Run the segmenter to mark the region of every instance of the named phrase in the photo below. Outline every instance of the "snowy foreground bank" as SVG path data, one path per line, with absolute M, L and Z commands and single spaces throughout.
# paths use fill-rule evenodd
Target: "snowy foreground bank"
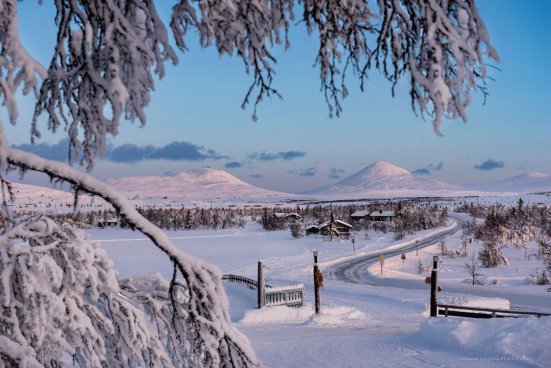
M 388 286 L 359 285 L 331 279 L 331 275 L 325 274 L 321 314 L 316 316 L 313 309 L 312 250 L 318 250 L 320 261 L 330 263 L 334 260 L 386 249 L 393 245 L 393 234 L 370 233 L 355 240 L 354 246 L 350 240 L 325 241 L 320 237 L 293 239 L 288 231 L 265 232 L 252 222 L 246 228 L 223 231 L 192 231 L 168 232 L 176 245 L 187 252 L 217 265 L 223 273 L 233 273 L 255 278 L 257 260 L 265 261 L 267 282 L 274 284 L 304 282 L 306 303 L 302 308 L 273 307 L 256 310 L 256 293 L 242 285 L 226 284 L 232 319 L 249 338 L 258 355 L 267 367 L 548 367 L 551 360 L 551 351 L 548 347 L 551 336 L 551 317 L 539 318 L 478 320 L 453 318 L 428 318 L 429 289 L 414 270 L 415 252 L 409 253 L 404 264 L 399 258 L 384 260 L 388 269 L 383 280 L 371 269 L 371 278 L 388 282 Z M 158 272 L 168 278 L 173 270 L 161 253 L 137 233 L 127 230 L 108 229 L 90 231 L 90 237 L 101 242 L 122 275 Z M 499 295 L 488 298 L 482 296 L 489 287 L 473 293 L 465 286 L 453 291 L 447 289 L 453 279 L 465 277 L 450 271 L 444 287 L 448 299 L 465 304 L 506 308 L 521 299 L 529 306 L 532 298 L 537 310 L 547 306 L 551 310 L 551 295 L 541 288 L 527 287 L 513 281 L 500 284 Z M 437 247 L 419 252 L 428 259 L 438 251 Z M 409 240 L 425 236 L 429 232 L 415 234 Z

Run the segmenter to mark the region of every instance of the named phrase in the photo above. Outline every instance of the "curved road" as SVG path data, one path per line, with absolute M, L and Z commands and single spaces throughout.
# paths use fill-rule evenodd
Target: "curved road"
M 411 289 L 428 290 L 428 286 L 418 280 L 410 280 L 387 278 L 380 278 L 369 273 L 367 269 L 370 265 L 379 261 L 379 257 L 382 253 L 387 258 L 429 246 L 457 232 L 469 219 L 456 214 L 449 214 L 451 218 L 456 222 L 454 228 L 443 230 L 416 243 L 387 251 L 383 251 L 334 264 L 326 268 L 325 271 L 330 271 L 337 280 L 353 283 L 370 285 Z M 446 293 L 454 293 L 475 295 L 485 297 L 497 297 L 506 299 L 510 301 L 511 309 L 524 310 L 537 310 L 541 312 L 551 312 L 551 295 L 533 295 L 525 294 L 523 288 L 490 288 L 482 286 L 473 286 L 441 282 L 440 284 Z
M 368 278 L 367 266 L 379 261 L 381 253 L 387 258 L 419 249 L 432 245 L 441 240 L 453 234 L 462 228 L 462 224 L 467 220 L 459 216 L 449 215 L 455 220 L 455 224 L 452 228 L 443 230 L 428 237 L 420 240 L 418 242 L 394 249 L 383 251 L 349 260 L 329 266 L 326 270 L 331 272 L 337 279 L 342 281 L 363 284 L 377 285 L 372 278 Z

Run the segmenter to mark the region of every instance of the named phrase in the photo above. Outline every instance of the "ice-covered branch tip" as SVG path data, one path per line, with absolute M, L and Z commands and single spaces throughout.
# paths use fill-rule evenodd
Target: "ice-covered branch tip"
M 37 92 L 39 82 L 37 77 L 46 78 L 46 72 L 42 65 L 30 56 L 20 42 L 18 30 L 17 5 L 17 0 L 3 0 L 0 4 L 0 44 L 2 48 L 0 55 L 0 95 L 3 104 L 7 109 L 10 121 L 14 123 L 17 117 L 17 107 L 15 93 L 20 86 L 22 86 L 22 93 L 26 94 L 32 91 Z
M 467 119 L 466 108 L 471 101 L 471 91 L 478 88 L 486 95 L 486 63 L 488 59 L 499 60 L 498 56 L 491 44 L 487 30 L 473 0 L 379 0 L 375 3 L 364 0 L 226 0 L 178 0 L 172 10 L 170 25 L 177 46 L 182 52 L 187 50 L 187 37 L 190 32 L 197 33 L 201 47 L 215 46 L 219 53 L 238 57 L 243 61 L 246 71 L 252 75 L 252 82 L 245 94 L 242 106 L 254 105 L 254 117 L 258 104 L 266 97 L 280 94 L 273 86 L 276 59 L 273 50 L 276 45 L 290 46 L 288 35 L 291 23 L 296 20 L 305 25 L 308 32 L 319 39 L 319 49 L 313 59 L 319 70 L 321 85 L 331 115 L 342 112 L 341 101 L 349 93 L 345 83 L 351 70 L 363 91 L 370 69 L 379 69 L 392 84 L 392 93 L 399 79 L 409 80 L 411 101 L 414 110 L 432 116 L 435 133 L 439 133 L 443 117 Z M 17 0 L 7 0 L 0 3 L 0 43 L 4 50 L 0 57 L 0 94 L 14 122 L 17 112 L 14 94 L 20 85 L 24 92 L 35 90 L 38 98 L 32 128 L 32 138 L 40 137 L 37 117 L 44 113 L 48 118 L 50 131 L 65 127 L 70 138 L 70 162 L 79 159 L 91 168 L 96 157 L 105 151 L 107 136 L 117 135 L 120 119 L 137 119 L 143 124 L 147 121 L 144 109 L 149 103 L 155 78 L 164 76 L 165 62 L 177 63 L 178 59 L 170 43 L 166 26 L 158 15 L 155 2 L 151 0 L 86 1 L 82 0 L 56 0 L 57 42 L 47 71 L 28 55 L 20 42 L 17 30 Z
M 419 109 L 421 113 L 427 112 L 432 116 L 435 133 L 440 134 L 440 125 L 444 116 L 454 119 L 459 118 L 466 122 L 467 118 L 466 108 L 471 102 L 471 90 L 486 82 L 486 56 L 499 62 L 499 56 L 491 44 L 488 33 L 474 1 L 462 0 L 443 1 L 439 0 L 422 1 L 378 0 L 381 11 L 381 25 L 374 54 L 376 65 L 393 84 L 393 89 L 401 77 L 410 77 L 410 94 L 413 110 Z M 485 89 L 481 91 L 486 94 Z

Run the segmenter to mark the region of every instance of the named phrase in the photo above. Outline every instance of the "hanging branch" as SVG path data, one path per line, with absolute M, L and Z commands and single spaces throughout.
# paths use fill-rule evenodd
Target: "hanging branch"
M 376 66 L 392 84 L 393 93 L 397 83 L 404 76 L 410 80 L 410 95 L 413 111 L 427 112 L 433 119 L 433 127 L 436 134 L 441 135 L 440 126 L 444 116 L 453 119 L 460 118 L 467 123 L 466 107 L 471 103 L 470 90 L 479 88 L 486 97 L 485 82 L 487 75 L 485 56 L 498 61 L 499 56 L 491 44 L 487 30 L 481 18 L 474 1 L 464 0 L 443 1 L 439 0 L 419 1 L 393 0 L 378 0 L 382 20 L 373 56 Z
M 163 63 L 167 60 L 175 64 L 179 61 L 168 41 L 166 29 L 159 17 L 153 2 L 147 0 L 123 1 L 118 0 L 92 1 L 60 0 L 55 2 L 56 6 L 57 41 L 47 74 L 40 89 L 31 131 L 33 141 L 41 136 L 37 118 L 44 112 L 48 118 L 48 129 L 54 132 L 61 126 L 67 129 L 69 137 L 69 163 L 79 160 L 91 170 L 97 156 L 103 155 L 107 147 L 107 135 L 116 136 L 121 117 L 130 120 L 138 119 L 142 125 L 146 122 L 144 108 L 150 103 L 150 94 L 154 87 L 154 75 L 163 78 L 165 71 Z M 84 139 L 78 138 L 81 130 L 84 134 Z
M 257 119 L 257 107 L 264 98 L 274 95 L 281 98 L 279 92 L 271 86 L 275 72 L 273 66 L 276 60 L 269 48 L 275 45 L 284 44 L 285 49 L 289 47 L 288 32 L 290 23 L 294 18 L 294 0 L 261 0 L 257 1 L 243 0 L 236 0 L 225 2 L 214 0 L 205 0 L 199 1 L 197 6 L 192 5 L 189 0 L 180 0 L 173 10 L 171 25 L 177 46 L 183 51 L 188 50 L 184 39 L 190 29 L 198 30 L 201 47 L 207 47 L 213 44 L 220 55 L 226 54 L 231 56 L 235 53 L 243 62 L 247 73 L 252 73 L 253 79 L 242 102 L 242 108 L 246 108 L 253 98 L 253 120 Z

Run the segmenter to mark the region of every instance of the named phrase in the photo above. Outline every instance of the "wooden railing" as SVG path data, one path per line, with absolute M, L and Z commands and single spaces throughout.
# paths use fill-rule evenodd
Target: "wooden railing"
M 296 285 L 277 287 L 273 287 L 269 285 L 265 285 L 265 290 L 264 294 L 265 302 L 263 305 L 268 306 L 284 305 L 292 307 L 299 307 L 303 305 L 304 301 L 304 284 L 298 284 Z M 246 285 L 246 286 L 255 291 L 258 287 L 258 281 L 242 276 L 231 274 L 222 275 L 222 279 L 230 282 L 234 282 Z
M 499 309 L 485 308 L 464 306 L 437 304 L 438 314 L 446 317 L 450 316 L 454 316 L 476 318 L 497 318 L 516 317 L 514 318 L 529 316 L 541 317 L 544 316 L 551 316 L 551 313 L 546 313 L 534 311 L 519 311 Z
M 258 288 L 258 282 L 255 280 L 242 276 L 231 274 L 227 274 L 222 276 L 222 280 L 226 280 L 230 282 L 234 282 L 242 284 L 244 284 L 253 290 Z
M 268 306 L 285 305 L 291 307 L 302 307 L 304 300 L 304 284 L 297 284 L 297 285 L 278 287 L 266 287 L 265 292 L 265 305 Z

